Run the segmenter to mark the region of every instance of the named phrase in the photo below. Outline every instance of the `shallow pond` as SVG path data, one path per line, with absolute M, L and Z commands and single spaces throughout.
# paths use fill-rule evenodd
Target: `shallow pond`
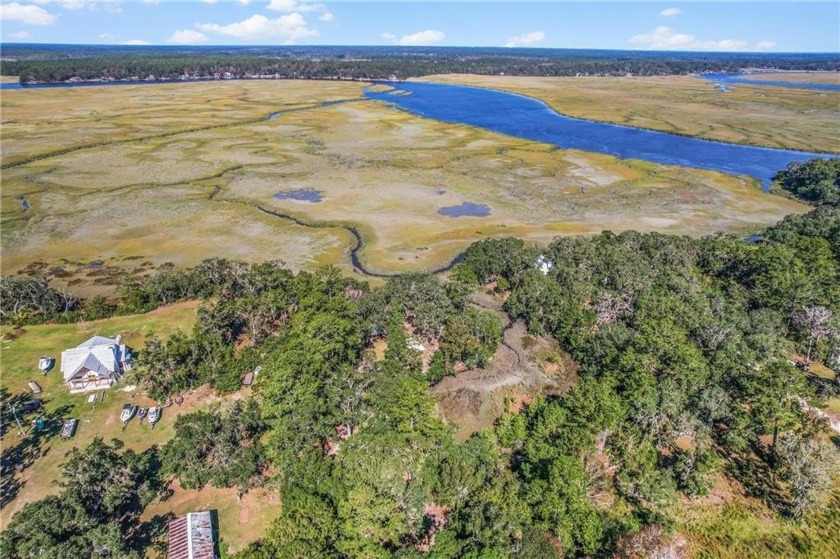
M 273 198 L 284 200 L 304 201 L 314 203 L 321 202 L 323 198 L 320 191 L 309 188 L 304 188 L 302 189 L 292 189 L 275 193 Z
M 467 216 L 474 217 L 486 217 L 490 215 L 491 211 L 489 206 L 483 204 L 479 204 L 471 202 L 465 202 L 457 206 L 451 206 L 440 208 L 438 211 L 439 214 L 450 217 L 463 217 Z

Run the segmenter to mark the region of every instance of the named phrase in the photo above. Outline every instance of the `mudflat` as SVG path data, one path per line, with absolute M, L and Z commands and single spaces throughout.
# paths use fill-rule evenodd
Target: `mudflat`
M 359 233 L 363 244 L 357 255 L 367 270 L 382 274 L 438 270 L 474 241 L 491 236 L 516 235 L 541 244 L 558 235 L 634 229 L 700 236 L 720 231 L 744 234 L 777 222 L 785 215 L 808 210 L 803 204 L 763 192 L 754 179 L 582 152 L 417 117 L 362 97 L 365 84 L 309 81 L 259 82 L 255 81 L 7 91 L 3 95 L 2 273 L 46 273 L 83 295 L 112 292 L 123 276 L 147 274 L 164 265 L 191 266 L 212 255 L 251 261 L 281 259 L 292 269 L 309 269 L 322 264 L 337 264 L 353 272 L 348 252 L 357 243 L 348 226 Z M 468 203 L 489 207 L 489 215 L 448 217 L 439 210 Z M 317 190 L 321 202 L 277 198 L 277 192 Z M 265 212 L 293 217 L 298 223 Z

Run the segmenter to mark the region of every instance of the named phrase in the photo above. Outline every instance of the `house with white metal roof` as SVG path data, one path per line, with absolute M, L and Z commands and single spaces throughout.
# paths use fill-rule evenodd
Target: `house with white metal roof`
M 118 381 L 124 372 L 131 368 L 131 355 L 130 350 L 126 345 L 122 344 L 119 336 L 115 339 L 99 336 L 95 336 L 76 347 L 63 351 L 61 355 L 61 364 L 60 368 L 64 380 L 69 386 L 71 393 L 83 392 L 108 388 Z

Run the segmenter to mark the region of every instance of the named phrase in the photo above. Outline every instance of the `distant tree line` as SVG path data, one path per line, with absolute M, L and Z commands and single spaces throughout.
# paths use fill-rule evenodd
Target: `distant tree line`
M 84 80 L 114 79 L 119 80 L 155 78 L 173 80 L 182 77 L 225 77 L 242 78 L 263 75 L 291 79 L 346 79 L 367 80 L 388 79 L 391 75 L 401 79 L 441 73 L 465 73 L 485 75 L 572 76 L 668 75 L 707 72 L 736 72 L 744 68 L 767 68 L 791 70 L 840 70 L 840 62 L 836 57 L 815 55 L 719 53 L 697 53 L 528 49 L 325 47 L 279 49 L 238 49 L 227 47 L 184 48 L 146 47 L 141 48 L 107 47 L 18 46 L 4 47 L 5 60 L 0 69 L 3 75 L 20 76 L 21 82 L 63 82 L 73 78 Z

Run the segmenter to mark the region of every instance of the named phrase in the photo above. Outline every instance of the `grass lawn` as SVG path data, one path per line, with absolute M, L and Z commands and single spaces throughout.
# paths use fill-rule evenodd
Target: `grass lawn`
M 165 410 L 161 419 L 153 430 L 147 423 L 140 424 L 135 417 L 123 431 L 119 418 L 122 405 L 129 402 L 144 405 L 153 405 L 153 401 L 140 393 L 124 392 L 124 381 L 105 391 L 105 401 L 94 404 L 86 404 L 87 394 L 70 394 L 63 382 L 59 368 L 61 350 L 75 346 L 96 334 L 111 336 L 121 333 L 127 344 L 136 349 L 142 347 L 144 336 L 153 331 L 164 337 L 178 329 L 189 330 L 195 320 L 198 302 L 186 302 L 165 307 L 144 315 L 125 316 L 76 324 L 30 326 L 16 332 L 14 339 L 7 340 L 13 328 L 2 326 L 2 377 L 0 385 L 11 397 L 27 391 L 26 382 L 34 379 L 44 390 L 40 396 L 45 402 L 44 416 L 50 418 L 50 435 L 40 437 L 36 446 L 26 444 L 35 438 L 21 439 L 16 426 L 8 425 L 0 443 L 4 452 L 25 448 L 30 465 L 16 474 L 20 485 L 16 498 L 0 511 L 0 526 L 5 525 L 14 513 L 26 503 L 39 499 L 57 490 L 51 483 L 57 479 L 66 452 L 74 446 L 84 447 L 97 435 L 107 440 L 119 437 L 129 448 L 140 451 L 165 442 L 173 436 L 172 426 L 176 413 L 183 413 L 186 407 Z M 64 418 L 77 417 L 80 421 L 75 438 L 62 441 L 55 432 Z M 56 366 L 45 376 L 36 367 L 41 354 L 57 358 Z M 36 416 L 26 416 L 27 423 Z M 31 433 L 31 425 L 25 424 L 26 429 Z
M 271 521 L 280 514 L 279 496 L 276 490 L 269 488 L 254 488 L 238 500 L 236 488 L 222 489 L 207 487 L 200 490 L 189 490 L 181 488 L 175 481 L 171 487 L 175 493 L 165 501 L 151 503 L 143 513 L 141 520 L 147 520 L 156 515 L 171 513 L 179 516 L 190 512 L 214 509 L 218 514 L 221 542 L 232 552 L 240 551 L 249 544 L 265 535 Z
M 802 522 L 798 523 L 783 519 L 757 499 L 743 496 L 740 492 L 721 495 L 714 492 L 707 497 L 683 502 L 677 512 L 675 531 L 686 538 L 691 557 L 698 559 L 763 559 L 769 557 L 804 557 L 816 559 L 835 559 L 840 548 L 840 485 L 835 484 L 834 489 L 820 508 Z
M 66 452 L 72 448 L 86 446 L 98 435 L 108 441 L 114 438 L 122 440 L 127 448 L 140 451 L 165 443 L 174 436 L 174 422 L 178 415 L 202 409 L 215 403 L 250 397 L 250 388 L 223 397 L 205 387 L 187 392 L 182 403 L 164 409 L 161 420 L 153 427 L 134 418 L 124 429 L 118 417 L 125 402 L 149 407 L 156 403 L 140 391 L 125 391 L 125 380 L 105 392 L 105 401 L 87 404 L 87 394 L 71 395 L 62 382 L 58 364 L 45 376 L 36 367 L 40 355 L 50 355 L 59 360 L 61 350 L 77 345 L 92 335 L 122 335 L 126 343 L 134 349 L 142 349 L 144 337 L 153 331 L 163 338 L 179 329 L 189 330 L 195 321 L 198 302 L 185 302 L 161 308 L 144 315 L 133 315 L 69 325 L 39 325 L 16 330 L 8 326 L 2 326 L 2 376 L 0 386 L 12 396 L 25 391 L 27 380 L 35 380 L 44 389 L 40 397 L 45 400 L 44 417 L 51 418 L 53 430 L 39 438 L 20 438 L 16 426 L 8 426 L 1 441 L 3 452 L 21 450 L 26 466 L 16 474 L 17 485 L 15 498 L 0 511 L 0 531 L 21 507 L 58 490 L 52 483 L 59 478 Z M 277 492 L 269 488 L 253 490 L 238 500 L 235 489 L 204 488 L 200 491 L 182 489 L 176 481 L 172 483 L 173 494 L 165 500 L 152 503 L 143 514 L 143 520 L 170 512 L 179 515 L 192 511 L 214 509 L 218 510 L 222 539 L 233 552 L 264 535 L 270 521 L 279 513 Z M 55 432 L 63 418 L 81 419 L 74 439 L 61 440 Z M 31 432 L 28 422 L 36 416 L 28 415 L 25 427 Z

